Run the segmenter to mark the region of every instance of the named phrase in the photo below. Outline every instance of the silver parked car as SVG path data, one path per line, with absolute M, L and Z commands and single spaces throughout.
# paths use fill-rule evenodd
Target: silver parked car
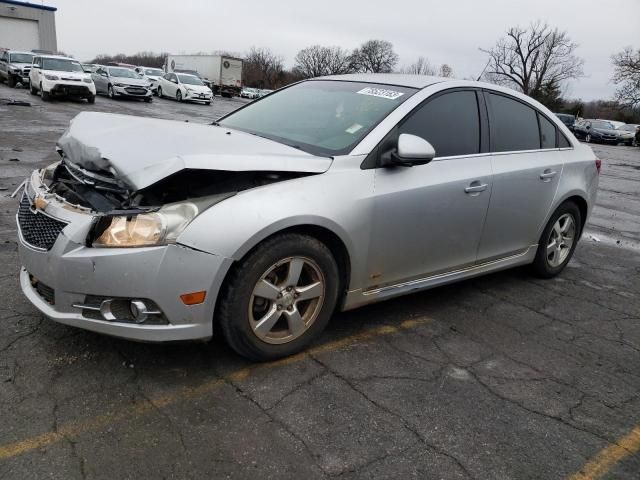
M 122 97 L 129 98 L 139 98 L 148 103 L 152 101 L 153 97 L 153 93 L 151 89 L 151 84 L 147 79 L 143 78 L 132 69 L 124 67 L 103 66 L 97 68 L 92 75 L 93 80 L 95 84 L 97 93 L 102 93 L 113 99 Z
M 21 285 L 26 296 L 45 315 L 61 323 L 111 335 L 145 341 L 165 341 L 210 338 L 216 323 L 230 345 L 239 353 L 254 360 L 275 359 L 301 350 L 322 332 L 333 313 L 498 270 L 528 264 L 537 275 L 549 278 L 560 273 L 569 261 L 595 201 L 600 163 L 588 146 L 580 144 L 561 121 L 539 103 L 515 91 L 483 83 L 422 76 L 385 74 L 334 76 L 300 82 L 247 105 L 211 125 L 89 112 L 80 113 L 57 143 L 61 161 L 30 175 L 17 214 L 20 235 Z

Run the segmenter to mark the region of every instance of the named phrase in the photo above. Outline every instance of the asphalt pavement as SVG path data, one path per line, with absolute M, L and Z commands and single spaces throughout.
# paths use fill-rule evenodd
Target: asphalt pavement
M 33 169 L 56 161 L 55 142 L 78 111 L 92 110 L 207 123 L 240 106 L 244 100 L 215 98 L 212 107 L 157 99 L 152 104 L 98 97 L 94 105 L 64 99 L 45 103 L 27 91 L 0 85 L 0 392 L 0 479 L 174 478 L 254 478 L 497 479 L 640 479 L 640 147 L 592 146 L 603 162 L 597 205 L 571 263 L 561 276 L 551 280 L 533 279 L 524 268 L 502 272 L 336 315 L 322 337 L 305 353 L 273 363 L 252 364 L 236 356 L 221 342 L 160 345 L 133 343 L 63 326 L 43 318 L 19 292 L 15 215 L 17 200 L 7 197 Z M 6 105 L 9 98 L 32 102 L 31 107 Z

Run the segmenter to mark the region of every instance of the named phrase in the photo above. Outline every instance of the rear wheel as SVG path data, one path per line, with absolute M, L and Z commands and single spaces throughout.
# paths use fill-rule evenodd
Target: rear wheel
M 338 296 L 339 274 L 337 265 L 329 249 L 317 239 L 299 234 L 282 234 L 265 241 L 244 258 L 232 272 L 221 295 L 220 308 L 217 319 L 227 342 L 236 352 L 252 360 L 261 361 L 271 360 L 293 354 L 302 350 L 324 330 L 334 310 Z
M 541 236 L 532 269 L 535 274 L 543 278 L 551 278 L 559 274 L 566 266 L 574 253 L 582 228 L 581 212 L 576 204 L 570 201 L 561 205 L 553 214 Z

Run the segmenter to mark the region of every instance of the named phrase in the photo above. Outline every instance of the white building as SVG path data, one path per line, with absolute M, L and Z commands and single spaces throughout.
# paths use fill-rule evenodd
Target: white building
M 57 46 L 55 19 L 56 8 L 39 4 L 10 0 L 0 0 L 0 48 L 31 51 L 35 49 L 56 52 Z

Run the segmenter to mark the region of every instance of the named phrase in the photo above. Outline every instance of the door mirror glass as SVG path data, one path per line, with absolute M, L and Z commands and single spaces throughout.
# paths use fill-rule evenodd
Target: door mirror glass
M 410 167 L 416 165 L 423 165 L 430 162 L 434 158 L 436 154 L 434 147 L 427 140 L 415 135 L 403 133 L 399 135 L 396 148 L 382 154 L 381 157 L 381 166 L 385 167 L 396 166 L 405 166 Z

